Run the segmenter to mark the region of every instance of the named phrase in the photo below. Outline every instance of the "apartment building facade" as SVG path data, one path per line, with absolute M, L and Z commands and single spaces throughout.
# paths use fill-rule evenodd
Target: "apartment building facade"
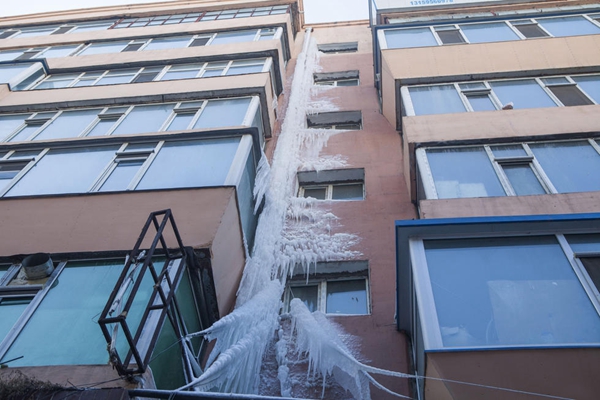
M 0 361 L 9 373 L 13 369 L 66 386 L 176 389 L 191 381 L 207 357 L 207 341 L 185 338 L 186 334 L 203 330 L 232 310 L 244 265 L 252 248 L 259 210 L 253 195 L 256 173 L 266 143 L 275 131 L 277 99 L 283 91 L 285 72 L 299 24 L 297 3 L 282 1 L 202 1 L 111 7 L 2 18 L 0 22 L 0 131 L 1 223 L 3 230 L 0 258 Z M 45 266 L 43 275 L 27 274 L 22 265 Z M 143 379 L 133 382 L 122 378 L 139 374 Z
M 597 392 L 599 284 L 597 273 L 600 230 L 598 118 L 599 41 L 598 3 L 577 1 L 500 2 L 453 1 L 376 1 L 370 2 L 374 36 L 375 71 L 383 115 L 401 134 L 405 183 L 420 219 L 396 222 L 398 285 L 397 296 L 398 328 L 409 336 L 415 372 L 425 377 L 415 385 L 415 396 L 428 399 L 517 398 L 596 398 Z

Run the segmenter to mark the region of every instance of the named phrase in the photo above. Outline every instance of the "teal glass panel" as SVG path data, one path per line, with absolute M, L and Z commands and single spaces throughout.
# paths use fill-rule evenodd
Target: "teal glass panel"
M 26 175 L 9 190 L 5 196 L 33 195 L 67 193 L 80 193 L 87 192 L 100 175 L 104 169 L 112 159 L 119 146 L 112 146 L 108 147 L 94 147 L 59 150 L 52 150 L 30 169 Z
M 480 147 L 467 147 L 465 148 L 433 149 L 427 150 L 427 156 L 439 199 L 450 198 L 482 197 L 501 196 L 506 195 L 484 149 Z
M 410 87 L 409 91 L 413 106 L 415 115 L 424 115 L 466 112 L 466 109 L 458 93 L 453 85 L 437 85 L 433 86 Z
M 600 176 L 597 171 L 600 171 L 600 156 L 592 146 L 586 141 L 574 141 L 572 142 L 551 142 L 529 145 L 533 153 L 552 183 L 559 193 L 581 192 L 588 191 L 600 191 Z
M 537 82 L 532 79 L 524 79 L 526 80 L 500 81 L 490 82 L 494 92 L 504 106 L 512 102 L 514 109 L 533 108 L 556 107 L 557 105 Z
M 574 272 L 568 260 L 554 236 L 533 237 L 427 240 L 423 242 L 437 317 L 444 348 L 479 347 L 596 344 L 600 343 L 600 319 Z
M 498 22 L 496 23 L 487 23 L 469 24 L 459 25 L 463 33 L 467 38 L 470 43 L 481 43 L 496 42 L 516 40 L 520 39 L 518 35 L 514 32 L 511 29 L 505 22 Z
M 251 100 L 248 96 L 247 98 L 240 98 L 217 100 L 212 100 L 208 102 L 194 126 L 194 129 L 202 129 L 229 126 L 237 126 L 242 125 Z
M 41 131 L 33 140 L 47 140 L 61 138 L 76 137 L 80 135 L 96 118 L 101 109 L 91 109 L 85 110 L 66 111 L 62 113 Z
M 3 340 L 15 323 L 25 310 L 33 298 L 32 296 L 25 296 L 23 297 L 6 297 L 0 298 L 0 343 Z M 0 278 L 5 271 L 0 270 Z
M 600 33 L 600 29 L 582 16 L 570 16 L 566 17 L 559 17 L 543 19 L 537 19 L 538 23 L 548 31 L 552 35 L 556 37 L 560 37 L 582 35 L 591 35 Z
M 367 307 L 366 288 L 366 282 L 363 278 L 359 280 L 354 280 L 327 282 L 327 301 L 326 312 L 329 314 L 341 314 L 364 315 L 368 313 Z
M 176 292 L 176 296 L 180 312 L 182 316 L 185 327 L 188 334 L 198 332 L 203 329 L 201 323 L 198 310 L 196 306 L 198 303 L 193 293 L 191 285 L 188 271 L 186 270 L 182 272 L 182 277 Z M 198 356 L 201 349 L 202 344 L 204 340 L 202 336 L 197 336 L 191 339 L 192 346 L 194 350 L 195 355 Z
M 223 185 L 228 174 L 239 144 L 240 137 L 215 140 L 206 140 L 171 142 L 164 145 L 161 149 L 136 189 L 149 189 L 170 188 L 216 186 Z
M 153 132 L 157 132 L 170 115 L 175 104 L 171 103 L 169 104 L 165 104 L 142 106 L 136 106 L 125 118 L 113 132 L 112 135 L 131 134 Z
M 391 49 L 396 48 L 406 48 L 430 46 L 438 46 L 437 42 L 433 34 L 429 28 L 411 28 L 413 29 L 390 30 L 385 30 L 385 38 L 387 43 L 387 47 Z
M 179 342 L 180 338 L 176 335 L 170 320 L 166 318 L 162 329 L 159 335 L 150 363 L 150 367 L 153 373 L 156 387 L 163 390 L 174 390 L 186 384 L 182 360 L 182 348 Z

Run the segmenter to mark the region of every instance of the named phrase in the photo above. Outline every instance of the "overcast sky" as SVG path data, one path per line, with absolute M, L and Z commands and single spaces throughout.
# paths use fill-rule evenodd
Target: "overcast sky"
M 8 16 L 52 11 L 115 5 L 127 4 L 151 3 L 165 0 L 0 0 L 3 4 L 0 8 L 0 16 Z M 359 20 L 368 18 L 368 0 L 304 0 L 307 23 Z

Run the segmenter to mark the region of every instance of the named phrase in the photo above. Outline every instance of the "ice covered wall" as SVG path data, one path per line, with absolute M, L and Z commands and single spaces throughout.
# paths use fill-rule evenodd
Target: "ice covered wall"
M 307 129 L 305 120 L 308 113 L 337 110 L 333 104 L 320 96 L 318 101 L 312 101 L 313 73 L 318 70 L 318 53 L 316 44 L 307 32 L 303 49 L 297 60 L 284 121 L 270 167 L 263 154 L 257 174 L 255 193 L 258 203 L 264 197 L 265 204 L 258 223 L 252 258 L 248 258 L 239 290 L 235 310 L 201 334 L 209 340 L 216 339 L 216 344 L 211 354 L 206 371 L 183 389 L 193 387 L 197 390 L 217 389 L 224 392 L 257 393 L 260 367 L 266 348 L 272 341 L 274 333 L 278 333 L 277 354 L 282 394 L 290 396 L 286 362 L 287 341 L 279 324 L 279 314 L 286 278 L 298 267 L 313 272 L 317 261 L 325 261 L 355 258 L 360 254 L 351 248 L 360 238 L 350 233 L 331 233 L 338 218 L 321 207 L 316 207 L 314 200 L 296 197 L 296 175 L 299 170 L 343 167 L 346 161 L 342 156 L 320 157 L 320 152 L 330 136 L 342 132 L 322 129 Z M 332 373 L 336 360 L 342 360 L 337 353 L 309 354 L 318 348 L 313 340 L 310 347 L 299 347 L 301 352 L 310 355 L 312 373 Z M 320 328 L 328 331 L 315 337 L 335 337 L 335 333 L 324 324 L 314 324 L 311 318 L 295 318 L 295 332 L 305 332 L 307 323 L 313 329 Z M 364 388 L 365 378 L 358 377 L 349 379 L 352 386 L 361 386 L 355 392 L 358 398 L 368 398 L 368 386 Z M 294 308 L 309 314 L 302 302 Z

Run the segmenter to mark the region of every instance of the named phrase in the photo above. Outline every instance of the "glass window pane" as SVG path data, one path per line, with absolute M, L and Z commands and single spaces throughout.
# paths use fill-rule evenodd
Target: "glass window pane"
M 192 69 L 188 67 L 171 67 L 160 80 L 162 81 L 166 80 L 183 79 L 195 78 L 200 70 L 199 66 Z
M 589 105 L 594 103 L 589 99 L 575 86 L 550 86 L 549 88 L 552 92 L 565 106 Z
M 543 19 L 538 19 L 538 23 L 554 36 L 558 37 L 596 34 L 600 33 L 600 29 L 582 16 L 570 16 L 568 17 L 559 17 Z
M 448 198 L 482 197 L 497 196 L 504 196 L 505 193 L 484 149 L 480 147 L 469 148 L 433 149 L 427 150 L 427 156 L 434 180 L 439 199 Z
M 412 28 L 414 29 L 388 30 L 384 31 L 388 48 L 406 48 L 430 46 L 437 46 L 438 44 L 429 28 Z
M 64 57 L 69 56 L 72 52 L 80 46 L 78 45 L 73 45 L 71 46 L 57 46 L 53 47 L 46 51 L 42 54 L 42 57 L 47 58 L 51 58 Z
M 424 241 L 425 251 L 430 280 L 444 347 L 465 347 L 515 345 L 539 345 L 589 343 L 598 343 L 600 339 L 600 318 L 585 293 L 570 264 L 554 236 L 535 237 L 431 240 Z
M 90 130 L 86 136 L 102 136 L 107 134 L 107 133 L 113 126 L 116 123 L 117 119 L 100 119 L 94 127 Z
M 443 44 L 452 44 L 463 43 L 465 42 L 463 38 L 458 30 L 437 30 L 436 32 L 438 35 Z
M 466 108 L 462 102 L 458 93 L 453 85 L 438 85 L 434 86 L 410 87 L 409 90 L 414 110 L 416 115 L 440 114 L 449 113 L 465 112 Z
M 555 188 L 561 193 L 588 191 L 600 191 L 600 179 L 598 173 L 600 170 L 600 156 L 587 141 L 576 141 L 574 142 L 553 142 L 529 145 L 531 149 Z
M 33 63 L 25 63 L 23 64 L 13 64 L 15 65 L 10 64 L 0 65 L 0 83 L 8 83 L 11 79 L 35 64 Z M 22 84 L 20 82 L 20 87 Z
M 211 43 L 211 45 L 215 45 L 235 43 L 253 41 L 256 34 L 256 30 L 247 30 L 249 31 L 226 32 L 219 32 Z
M 290 300 L 296 298 L 300 299 L 311 312 L 317 311 L 318 307 L 318 285 L 312 285 L 310 286 L 298 286 L 290 287 Z
M 20 126 L 24 123 L 24 120 L 32 114 L 22 114 L 20 115 L 10 115 L 0 116 L 0 140 L 4 140 L 11 134 Z
M 183 36 L 185 37 L 161 38 L 157 39 L 153 39 L 144 49 L 144 51 L 149 50 L 170 49 L 187 47 L 188 44 L 192 36 Z
M 114 135 L 143 133 L 150 132 L 157 132 L 159 130 L 170 114 L 175 104 L 159 104 L 161 105 L 141 106 L 137 106 L 129 113 L 112 134 Z
M 24 128 L 19 131 L 16 135 L 12 137 L 9 141 L 10 142 L 24 141 L 29 139 L 29 137 L 41 128 L 42 125 L 26 125 Z
M 214 186 L 223 185 L 238 147 L 240 137 L 216 140 L 206 140 L 174 142 L 165 144 L 159 152 L 138 186 L 137 189 L 145 189 Z
M 0 342 L 2 341 L 32 300 L 32 296 L 25 296 L 21 297 L 6 297 L 0 298 L 0 314 L 3 318 L 0 318 Z M 3 274 L 0 270 L 0 278 Z
M 108 363 L 108 353 L 106 349 L 106 342 L 98 325 L 97 319 L 111 292 L 123 267 L 123 260 L 69 263 L 58 277 L 57 283 L 48 293 L 8 352 L 7 359 L 26 355 L 22 359 L 11 362 L 11 366 L 104 364 Z M 128 315 L 127 321 L 139 319 L 137 309 L 146 306 L 152 286 L 147 284 L 141 286 L 132 308 L 134 316 Z M 117 344 L 118 353 L 123 355 L 124 339 Z M 41 341 L 45 346 L 38 346 Z
M 305 187 L 303 193 L 303 197 L 307 198 L 310 197 L 319 200 L 325 200 L 326 198 L 327 187 Z
M 73 111 L 66 111 L 61 114 L 54 120 L 33 139 L 36 140 L 46 140 L 59 138 L 76 137 L 80 135 L 95 119 L 101 109 L 91 109 L 89 110 Z
M 145 159 L 138 160 L 124 161 L 119 162 L 106 181 L 102 185 L 99 191 L 112 191 L 125 190 L 131 182 L 133 178 L 145 161 Z
M 533 79 L 526 80 L 500 81 L 490 82 L 494 92 L 501 102 L 503 106 L 512 102 L 514 109 L 551 107 L 557 107 L 556 103 L 551 99 L 541 86 Z
M 177 113 L 166 131 L 184 130 L 188 129 L 191 122 L 195 115 L 195 113 Z
M 363 186 L 362 182 L 357 184 L 345 184 L 333 185 L 332 192 L 332 200 L 363 200 Z
M 235 75 L 240 74 L 257 73 L 262 72 L 263 66 L 264 65 L 249 65 L 245 66 L 231 66 L 227 73 L 227 75 Z
M 570 235 L 565 235 L 565 237 L 574 252 L 577 253 L 589 252 L 600 253 L 600 234 L 574 234 Z
M 35 86 L 35 89 L 50 89 L 67 87 L 70 83 L 71 84 L 78 74 L 77 75 L 54 77 L 50 79 L 47 79 Z
M 600 78 L 599 74 L 594 76 L 583 76 L 579 77 L 575 76 L 573 78 L 584 91 L 596 101 L 596 103 L 600 103 Z
M 209 101 L 198 120 L 194 125 L 194 129 L 203 129 L 226 126 L 237 126 L 242 125 L 244 119 L 251 100 L 251 98 L 233 98 L 235 99 L 213 100 Z
M 526 38 L 530 38 L 545 37 L 549 35 L 541 29 L 537 24 L 533 23 L 529 24 L 516 24 L 514 25 Z
M 193 40 L 189 46 L 190 47 L 197 47 L 204 46 L 207 44 L 211 37 L 209 36 L 207 37 L 202 37 L 193 39 Z M 204 19 L 205 18 L 201 19 L 204 20 Z
M 7 51 L 1 51 L 0 54 L 0 61 L 14 60 L 23 54 L 23 50 L 9 50 Z
M 116 41 L 114 42 L 92 43 L 89 47 L 82 51 L 79 55 L 86 55 L 99 54 L 114 53 L 121 52 L 129 42 L 127 41 Z
M 468 95 L 467 97 L 470 104 L 474 111 L 488 111 L 497 110 L 494 104 L 490 98 L 486 93 L 485 95 Z
M 110 71 L 101 78 L 95 85 L 105 85 L 114 84 L 129 83 L 131 80 L 137 73 L 140 69 L 133 69 L 129 70 L 122 70 Z
M 470 43 L 482 43 L 506 41 L 515 40 L 519 40 L 518 35 L 512 31 L 506 23 L 500 22 L 495 23 L 487 23 L 469 24 L 459 25 Z
M 48 27 L 44 28 L 24 29 L 18 34 L 13 37 L 23 38 L 39 36 L 48 35 L 58 28 L 54 26 L 52 27 Z
M 366 281 L 362 279 L 360 280 L 339 281 L 331 282 L 327 282 L 327 301 L 326 312 L 329 314 L 345 314 L 364 315 L 368 313 L 367 309 L 366 288 Z
M 21 179 L 10 189 L 6 196 L 36 195 L 66 193 L 82 193 L 88 191 L 101 173 L 111 160 L 119 146 L 95 147 L 61 150 L 52 150 L 47 154 Z
M 211 69 L 206 69 L 202 75 L 202 77 L 208 77 L 221 76 L 225 68 L 226 67 L 221 67 L 223 68 Z
M 502 165 L 503 169 L 517 195 L 527 195 L 544 194 L 546 193 L 539 181 L 532 170 L 529 164 L 519 164 L 515 165 Z

